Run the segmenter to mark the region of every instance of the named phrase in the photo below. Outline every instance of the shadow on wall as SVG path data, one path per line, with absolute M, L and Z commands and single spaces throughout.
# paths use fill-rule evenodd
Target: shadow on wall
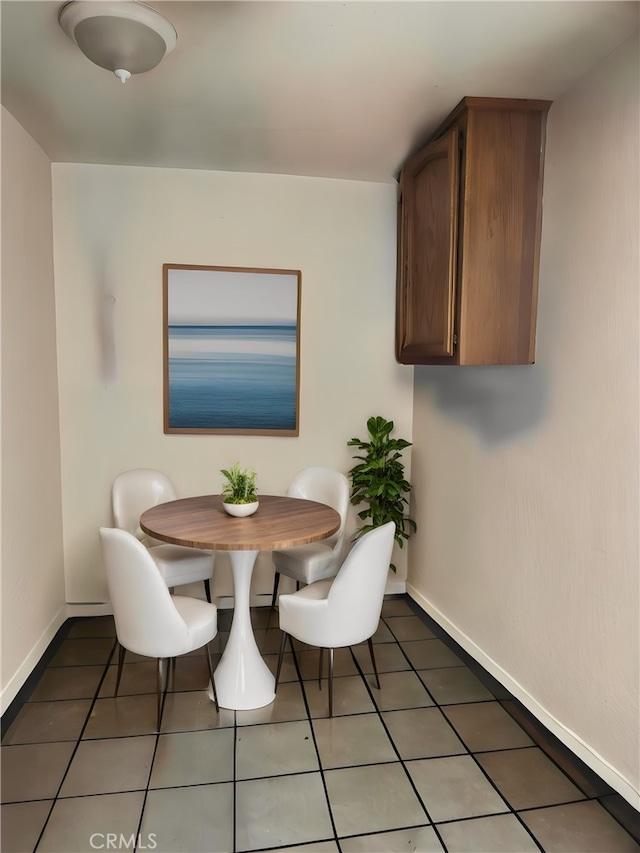
M 546 370 L 539 365 L 511 365 L 507 366 L 416 366 L 414 374 L 415 390 L 422 389 L 431 395 L 436 405 L 445 415 L 466 425 L 486 444 L 499 444 L 507 442 L 535 429 L 544 418 L 549 406 L 550 383 Z

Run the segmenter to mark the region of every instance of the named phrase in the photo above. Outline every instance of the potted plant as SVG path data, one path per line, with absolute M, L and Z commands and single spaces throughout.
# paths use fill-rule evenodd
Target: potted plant
M 403 449 L 411 446 L 411 442 L 398 438 L 390 438 L 395 424 L 380 416 L 371 416 L 366 423 L 370 441 L 363 441 L 359 438 L 352 438 L 347 444 L 364 452 L 353 457 L 359 461 L 349 472 L 351 487 L 350 501 L 354 505 L 367 504 L 366 508 L 358 513 L 358 517 L 366 523 L 356 533 L 356 539 L 374 528 L 391 521 L 396 524 L 395 540 L 401 549 L 411 533 L 417 531 L 416 523 L 404 513 L 408 502 L 406 495 L 411 491 L 411 484 L 405 479 L 404 465 L 401 459 Z M 397 567 L 392 563 L 389 567 L 395 572 Z
M 253 514 L 258 508 L 259 504 L 257 492 L 257 475 L 254 469 L 248 468 L 242 468 L 237 462 L 230 465 L 228 469 L 221 469 L 220 473 L 223 475 L 223 489 L 222 493 L 224 509 L 231 515 L 243 517 Z

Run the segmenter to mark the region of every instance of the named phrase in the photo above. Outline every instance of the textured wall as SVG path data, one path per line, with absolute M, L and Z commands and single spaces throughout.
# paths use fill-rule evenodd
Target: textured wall
M 347 439 L 365 433 L 367 416 L 379 413 L 397 421 L 398 433 L 410 439 L 414 372 L 394 360 L 395 241 L 396 187 L 389 185 L 265 175 L 56 164 L 53 169 L 56 291 L 58 320 L 65 566 L 69 602 L 101 601 L 107 597 L 96 540 L 98 525 L 111 523 L 109 490 L 115 474 L 130 467 L 157 467 L 169 473 L 181 496 L 221 491 L 220 468 L 235 460 L 257 469 L 261 491 L 283 494 L 297 469 L 317 463 L 347 471 L 353 461 Z M 164 435 L 162 391 L 162 266 L 164 262 L 297 269 L 302 271 L 300 436 L 296 438 L 204 435 Z M 254 592 L 272 588 L 265 554 L 255 577 Z M 227 571 L 215 572 L 216 593 L 231 592 Z M 401 576 L 406 570 L 406 549 L 398 561 Z M 227 557 L 220 555 L 217 564 L 224 567 Z
M 554 103 L 549 114 L 546 164 L 536 365 L 529 367 L 481 368 L 415 368 L 413 472 L 418 533 L 411 548 L 408 591 L 576 751 L 630 800 L 638 787 L 638 660 L 639 638 L 638 535 L 638 185 L 638 38 L 628 41 Z
M 2 710 L 10 702 L 64 619 L 64 591 L 60 480 L 60 441 L 57 390 L 51 194 L 51 164 L 43 152 L 6 110 L 2 108 L 2 555 Z

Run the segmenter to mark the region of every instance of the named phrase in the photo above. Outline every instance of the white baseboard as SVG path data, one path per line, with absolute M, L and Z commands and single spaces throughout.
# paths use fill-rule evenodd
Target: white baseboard
M 113 608 L 109 601 L 104 603 L 70 603 L 66 605 L 67 609 L 67 618 L 101 616 L 113 614 Z
M 4 714 L 7 709 L 29 677 L 59 630 L 67 619 L 66 605 L 62 605 L 46 628 L 42 633 L 20 666 L 0 692 L 0 714 Z
M 502 668 L 453 623 L 434 605 L 411 585 L 407 582 L 407 594 L 430 616 L 467 652 L 532 713 L 535 718 L 539 721 L 580 759 L 636 809 L 640 810 L 640 793 L 631 782 L 594 750 L 575 733 L 559 721 Z

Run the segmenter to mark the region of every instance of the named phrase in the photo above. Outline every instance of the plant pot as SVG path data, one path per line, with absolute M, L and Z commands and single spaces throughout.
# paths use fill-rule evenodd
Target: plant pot
M 237 517 L 246 517 L 255 513 L 259 506 L 259 501 L 242 504 L 235 504 L 223 502 L 223 507 L 228 514 Z

